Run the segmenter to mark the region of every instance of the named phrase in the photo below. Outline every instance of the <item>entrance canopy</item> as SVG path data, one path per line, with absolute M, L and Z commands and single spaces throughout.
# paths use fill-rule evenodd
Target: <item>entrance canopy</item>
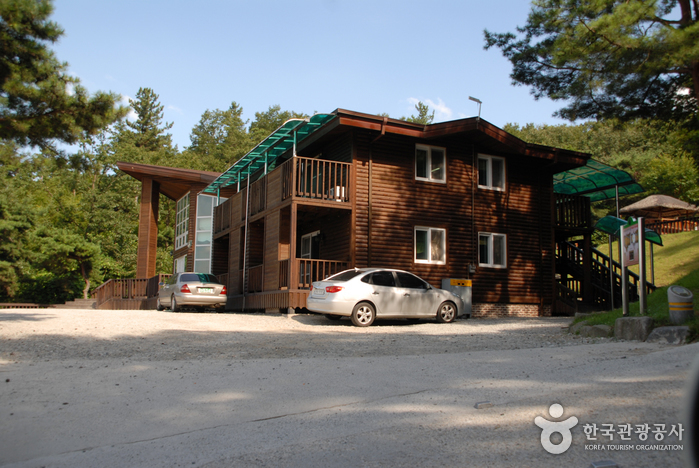
M 616 198 L 618 189 L 618 195 L 628 195 L 644 192 L 643 188 L 626 172 L 590 158 L 585 166 L 580 167 L 563 172 L 554 175 L 554 193 L 570 195 L 583 195 L 588 197 L 593 201 L 598 201 Z

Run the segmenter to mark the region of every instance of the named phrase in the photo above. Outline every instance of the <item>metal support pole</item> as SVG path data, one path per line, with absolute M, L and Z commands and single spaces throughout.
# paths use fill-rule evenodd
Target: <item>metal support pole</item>
M 608 235 L 609 243 L 609 265 L 610 287 L 610 310 L 613 310 L 615 308 L 614 293 L 614 289 L 615 283 L 614 279 L 613 256 L 613 246 L 612 235 L 610 234 Z
M 645 315 L 647 311 L 646 296 L 646 279 L 645 244 L 645 221 L 643 217 L 639 217 L 638 220 L 639 255 L 639 279 L 640 287 L 639 296 L 640 315 Z
M 623 316 L 628 318 L 629 314 L 628 291 L 628 273 L 627 268 L 625 264 L 625 259 L 623 253 L 620 257 L 621 266 L 622 300 Z M 619 242 L 620 246 L 624 239 L 624 227 L 622 226 L 620 230 L 620 235 Z

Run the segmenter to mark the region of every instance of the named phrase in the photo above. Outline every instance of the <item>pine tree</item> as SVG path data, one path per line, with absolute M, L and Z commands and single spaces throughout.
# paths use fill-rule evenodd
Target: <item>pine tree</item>
M 696 0 L 535 0 L 525 26 L 517 29 L 517 34 L 485 32 L 486 48 L 498 47 L 514 67 L 511 76 L 514 84 L 530 86 L 535 98 L 545 97 L 568 102 L 555 115 L 571 120 L 590 118 L 671 118 L 681 121 L 695 117 L 699 108 L 699 5 Z
M 84 134 L 94 134 L 125 115 L 126 109 L 116 105 L 119 99 L 117 94 L 100 92 L 91 97 L 77 78 L 70 76 L 67 72 L 68 65 L 57 60 L 54 54 L 47 46 L 60 38 L 64 31 L 56 24 L 48 19 L 54 9 L 50 0 L 2 0 L 0 4 L 0 139 L 14 141 L 21 145 L 48 147 L 55 141 L 74 143 Z

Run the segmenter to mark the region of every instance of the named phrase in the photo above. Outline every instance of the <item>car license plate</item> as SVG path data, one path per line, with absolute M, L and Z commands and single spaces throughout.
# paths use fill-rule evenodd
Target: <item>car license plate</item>
M 198 288 L 199 293 L 213 293 L 214 291 L 214 289 L 212 288 Z
M 314 288 L 313 293 L 314 296 L 318 296 L 320 297 L 325 296 L 325 289 L 323 288 Z

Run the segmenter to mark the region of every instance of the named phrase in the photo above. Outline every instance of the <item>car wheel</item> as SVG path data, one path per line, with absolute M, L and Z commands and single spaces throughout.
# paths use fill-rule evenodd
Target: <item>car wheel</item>
M 343 316 L 331 314 L 325 314 L 325 316 L 328 320 L 335 321 L 339 321 L 342 317 Z
M 354 325 L 360 327 L 367 327 L 371 325 L 374 321 L 376 315 L 374 306 L 366 302 L 361 302 L 355 306 L 352 312 L 351 316 L 351 320 Z
M 162 305 L 160 297 L 157 298 L 156 308 L 159 312 L 160 311 L 164 310 L 164 306 Z
M 448 302 L 448 301 L 441 304 L 438 310 L 437 315 L 437 321 L 441 323 L 449 323 L 454 321 L 457 313 L 456 307 L 452 302 Z
M 180 310 L 180 308 L 178 304 L 177 303 L 175 296 L 173 295 L 171 298 L 171 304 L 170 308 L 172 312 L 179 312 Z

